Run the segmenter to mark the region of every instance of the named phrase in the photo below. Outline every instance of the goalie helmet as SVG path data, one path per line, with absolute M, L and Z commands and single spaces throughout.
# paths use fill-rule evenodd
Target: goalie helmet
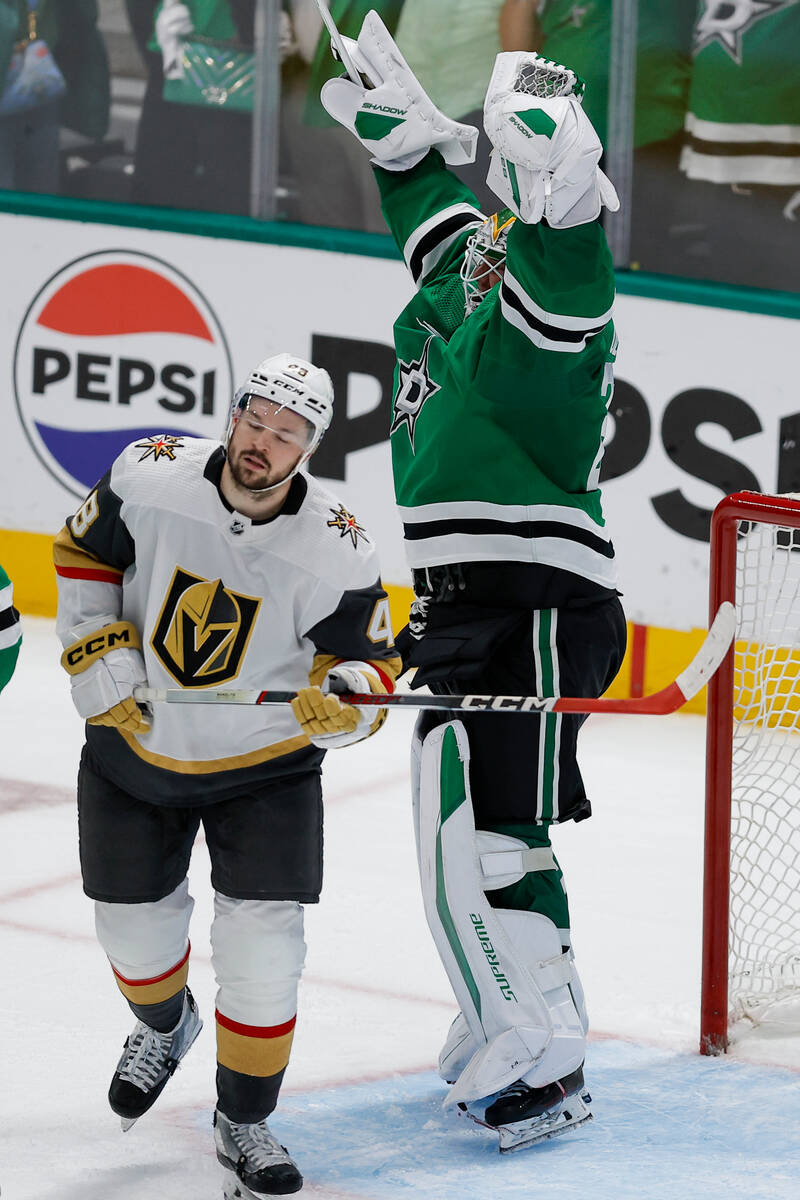
M 466 310 L 467 316 L 476 309 L 489 291 L 502 276 L 506 261 L 508 232 L 517 218 L 510 209 L 503 209 L 485 220 L 469 238 L 461 271 L 461 276 L 464 286 Z

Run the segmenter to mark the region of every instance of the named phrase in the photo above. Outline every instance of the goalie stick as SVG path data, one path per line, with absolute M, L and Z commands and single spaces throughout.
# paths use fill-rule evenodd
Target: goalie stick
M 343 39 L 328 8 L 326 0 L 315 0 L 324 23 L 329 33 L 332 47 L 345 69 L 350 80 L 360 86 L 364 86 L 365 82 L 359 74 L 348 51 Z
M 674 712 L 698 693 L 716 671 L 730 650 L 735 630 L 735 608 L 730 602 L 722 602 L 704 641 L 688 666 L 666 687 L 648 696 L 622 699 L 493 695 L 449 695 L 421 696 L 405 693 L 384 694 L 362 693 L 339 693 L 341 702 L 362 708 L 405 707 L 416 709 L 432 709 L 506 712 L 607 713 L 665 715 Z M 298 693 L 289 691 L 215 690 L 196 692 L 180 689 L 164 689 L 136 687 L 133 698 L 140 703 L 159 702 L 196 704 L 281 705 L 290 703 Z

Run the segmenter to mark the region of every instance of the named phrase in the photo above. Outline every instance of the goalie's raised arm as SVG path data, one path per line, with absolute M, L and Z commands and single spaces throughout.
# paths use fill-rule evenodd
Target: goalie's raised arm
M 484 127 L 493 147 L 487 182 L 500 200 L 526 223 L 533 224 L 544 218 L 552 228 L 568 228 L 595 220 L 604 205 L 614 212 L 620 207 L 616 191 L 598 165 L 604 148 L 581 105 L 583 84 L 575 73 L 533 53 L 515 52 L 498 55 L 486 96 L 484 111 Z
M 375 163 L 389 170 L 407 170 L 421 161 L 432 147 L 437 147 L 447 164 L 456 165 L 474 162 L 478 133 L 476 127 L 451 120 L 434 105 L 411 70 L 383 22 L 375 11 L 370 11 L 364 21 L 357 41 L 341 38 L 353 66 L 366 82 L 360 85 L 345 77 L 329 80 L 320 91 L 322 104 L 333 118 L 352 132 L 372 155 Z

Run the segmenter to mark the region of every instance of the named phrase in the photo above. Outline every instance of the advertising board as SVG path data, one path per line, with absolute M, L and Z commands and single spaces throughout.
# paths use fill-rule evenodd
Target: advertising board
M 0 213 L 0 243 L 9 281 L 0 298 L 0 359 L 7 374 L 2 396 L 4 436 L 0 445 L 0 530 L 53 535 L 125 443 L 163 435 L 220 436 L 234 388 L 260 359 L 284 349 L 309 358 L 332 373 L 337 397 L 335 420 L 314 461 L 314 472 L 328 482 L 378 541 L 385 582 L 403 586 L 409 582 L 399 521 L 394 510 L 387 436 L 393 375 L 392 324 L 413 286 L 399 261 L 309 249 Z M 602 473 L 606 516 L 619 557 L 620 583 L 629 620 L 676 630 L 706 625 L 709 515 L 720 495 L 739 489 L 800 491 L 800 399 L 793 384 L 797 323 L 788 318 L 620 294 L 616 314 L 620 346 Z

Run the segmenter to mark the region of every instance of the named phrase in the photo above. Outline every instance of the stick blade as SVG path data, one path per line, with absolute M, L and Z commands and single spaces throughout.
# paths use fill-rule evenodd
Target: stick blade
M 736 610 L 732 603 L 725 601 L 720 605 L 704 642 L 694 659 L 676 679 L 676 683 L 686 701 L 692 699 L 708 682 L 720 666 L 731 647 L 736 629 Z

